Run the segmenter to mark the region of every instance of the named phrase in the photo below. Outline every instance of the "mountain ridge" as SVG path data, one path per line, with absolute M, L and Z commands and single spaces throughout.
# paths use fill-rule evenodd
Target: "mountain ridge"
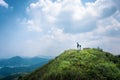
M 6 67 L 13 66 L 17 67 L 26 65 L 27 66 L 36 64 L 40 62 L 41 61 L 50 60 L 46 58 L 36 57 L 28 58 L 24 58 L 19 56 L 15 56 L 7 59 L 1 59 L 0 62 L 0 67 Z
M 6 78 L 4 77 L 11 76 L 13 74 L 22 73 L 20 74 L 24 73 L 28 73 L 31 72 L 36 69 L 40 67 L 49 62 L 50 59 L 37 57 L 28 58 L 24 58 L 19 56 L 15 56 L 7 59 L 1 59 L 0 61 L 0 80 L 1 80 L 1 78 Z

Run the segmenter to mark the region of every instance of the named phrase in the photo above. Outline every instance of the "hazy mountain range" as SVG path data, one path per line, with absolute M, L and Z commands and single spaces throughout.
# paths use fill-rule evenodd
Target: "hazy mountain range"
M 30 72 L 39 67 L 40 67 L 45 64 L 51 59 L 46 57 L 45 59 L 45 57 L 43 58 L 38 57 L 28 58 L 23 58 L 19 56 L 16 56 L 11 58 L 5 59 L 1 59 L 0 62 L 0 77 L 3 77 L 8 76 L 14 74 L 26 73 Z

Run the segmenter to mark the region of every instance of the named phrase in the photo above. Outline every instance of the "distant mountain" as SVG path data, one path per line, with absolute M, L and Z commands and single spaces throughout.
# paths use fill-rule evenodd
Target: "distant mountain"
M 46 58 L 32 57 L 34 58 L 23 58 L 19 56 L 16 56 L 8 59 L 4 59 L 0 60 L 0 67 L 21 67 L 19 66 L 23 67 L 26 66 L 30 66 L 38 63 L 43 61 L 50 60 Z
M 8 76 L 12 74 L 21 73 L 25 73 L 23 72 L 28 73 L 42 66 L 47 63 L 49 63 L 47 62 L 51 59 L 43 58 L 36 57 L 30 58 L 24 58 L 17 56 L 7 59 L 4 59 L 0 60 L 0 68 L 1 66 L 0 71 L 0 76 L 3 77 Z
M 120 56 L 115 56 L 110 53 L 106 52 L 105 52 L 101 49 L 92 49 L 86 48 L 88 49 L 80 50 L 68 50 L 64 52 L 59 56 L 55 58 L 55 59 L 51 61 L 47 64 L 40 68 L 27 75 L 21 79 L 18 80 L 120 80 Z
M 7 59 L 0 60 L 0 67 L 13 66 L 19 66 L 24 64 L 24 59 L 18 56 L 14 57 Z

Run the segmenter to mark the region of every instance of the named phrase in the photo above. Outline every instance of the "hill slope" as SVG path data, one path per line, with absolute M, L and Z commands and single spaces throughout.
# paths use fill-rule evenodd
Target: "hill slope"
M 46 65 L 39 69 L 26 76 L 19 80 L 120 80 L 120 57 L 118 56 L 114 56 L 111 54 L 107 52 L 105 52 L 99 49 L 87 49 L 85 50 L 80 50 L 82 51 L 76 50 L 69 50 L 64 52 L 59 56 L 55 58 L 55 59 L 51 61 Z

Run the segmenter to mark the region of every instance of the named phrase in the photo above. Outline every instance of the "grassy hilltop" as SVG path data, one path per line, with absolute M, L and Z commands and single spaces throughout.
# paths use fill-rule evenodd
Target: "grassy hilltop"
M 120 56 L 115 56 L 110 53 L 102 51 L 103 50 L 97 49 L 87 49 L 85 50 L 69 50 L 65 51 L 60 55 L 53 60 L 51 61 L 47 64 L 42 67 L 43 68 L 38 69 L 30 74 L 26 76 L 19 80 L 120 80 Z

